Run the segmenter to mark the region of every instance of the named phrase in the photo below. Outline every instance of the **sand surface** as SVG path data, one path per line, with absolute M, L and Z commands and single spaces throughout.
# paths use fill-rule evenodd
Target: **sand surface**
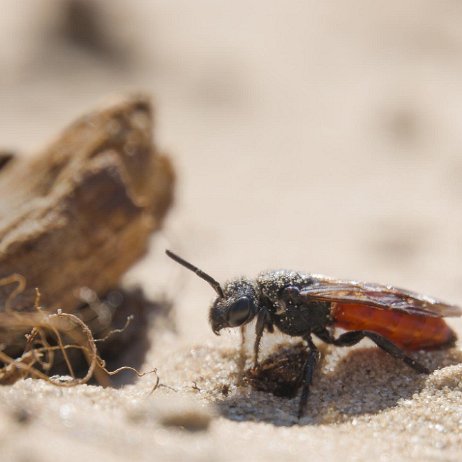
M 94 1 L 103 10 L 101 48 L 86 49 L 62 35 L 61 0 L 31 0 L 23 2 L 4 2 L 0 19 L 0 144 L 29 155 L 74 117 L 111 93 L 141 89 L 153 94 L 157 110 L 156 143 L 170 153 L 178 172 L 177 202 L 162 233 L 153 237 L 151 253 L 126 277 L 127 284 L 141 284 L 152 299 L 165 297 L 174 302 L 176 333 L 154 326 L 144 370 L 156 367 L 163 386 L 151 394 L 155 378 L 152 374 L 120 389 L 102 389 L 93 385 L 61 390 L 39 381 L 28 380 L 0 388 L 0 461 L 38 462 L 64 458 L 68 461 L 168 460 L 221 461 L 245 459 L 259 461 L 323 460 L 330 461 L 458 461 L 462 459 L 462 373 L 460 344 L 451 350 L 415 354 L 434 373 L 421 377 L 365 342 L 352 349 L 330 349 L 314 384 L 306 416 L 296 425 L 297 402 L 236 386 L 237 331 L 214 337 L 206 320 L 213 293 L 210 287 L 163 256 L 164 247 L 172 248 L 222 281 L 240 275 L 254 276 L 263 269 L 286 268 L 393 284 L 426 293 L 462 306 L 462 136 L 460 126 L 462 107 L 462 6 L 456 1 L 245 1 Z M 284 338 L 281 334 L 263 340 L 263 355 Z M 462 321 L 450 319 L 451 326 L 462 336 Z

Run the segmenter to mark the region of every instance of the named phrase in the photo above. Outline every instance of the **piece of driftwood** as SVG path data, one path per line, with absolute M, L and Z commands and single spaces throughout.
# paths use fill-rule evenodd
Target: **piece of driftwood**
M 34 311 L 35 287 L 40 289 L 42 306 L 55 310 L 59 308 L 68 313 L 75 312 L 82 303 L 82 294 L 89 290 L 98 296 L 106 294 L 109 289 L 116 287 L 126 270 L 146 252 L 150 234 L 159 228 L 172 199 L 174 178 L 173 170 L 168 158 L 159 154 L 152 140 L 152 110 L 148 99 L 140 96 L 124 98 L 82 117 L 62 132 L 54 142 L 39 154 L 30 158 L 10 160 L 0 171 L 0 279 L 16 273 L 25 277 L 26 289 L 11 299 L 15 283 L 0 286 L 0 315 L 6 315 L 5 311 Z M 0 324 L 0 344 L 11 346 L 23 342 L 23 333 L 2 329 Z

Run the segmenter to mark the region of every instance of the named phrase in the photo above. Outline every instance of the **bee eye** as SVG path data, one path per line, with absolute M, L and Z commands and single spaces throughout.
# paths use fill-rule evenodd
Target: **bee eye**
M 234 303 L 229 307 L 227 314 L 227 320 L 230 327 L 234 327 L 242 325 L 245 321 L 249 318 L 251 309 L 251 304 L 249 298 L 245 297 L 241 297 Z

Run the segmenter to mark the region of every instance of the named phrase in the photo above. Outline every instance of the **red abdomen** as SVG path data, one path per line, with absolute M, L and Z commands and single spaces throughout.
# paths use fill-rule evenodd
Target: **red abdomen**
M 362 304 L 332 303 L 331 314 L 334 320 L 334 326 L 349 330 L 369 330 L 382 335 L 401 348 L 408 350 L 428 349 L 441 347 L 453 343 L 456 339 L 456 335 L 442 318 L 413 314 L 391 309 L 382 309 Z

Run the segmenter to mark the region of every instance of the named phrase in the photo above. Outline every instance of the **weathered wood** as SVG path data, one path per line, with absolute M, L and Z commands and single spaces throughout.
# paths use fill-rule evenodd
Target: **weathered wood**
M 69 127 L 48 147 L 37 155 L 26 159 L 17 159 L 5 165 L 0 174 L 0 278 L 15 273 L 23 274 L 27 285 L 26 290 L 11 301 L 11 309 L 23 311 L 33 309 L 36 286 L 40 289 L 43 306 L 72 312 L 82 303 L 78 291 L 85 286 L 101 296 L 117 285 L 122 275 L 146 251 L 150 234 L 161 226 L 162 220 L 172 200 L 174 176 L 169 160 L 158 153 L 152 141 L 152 115 L 149 101 L 143 97 L 124 98 L 81 118 Z M 12 286 L 0 287 L 0 311 L 5 311 L 5 303 Z M 3 339 L 0 330 L 0 344 Z

